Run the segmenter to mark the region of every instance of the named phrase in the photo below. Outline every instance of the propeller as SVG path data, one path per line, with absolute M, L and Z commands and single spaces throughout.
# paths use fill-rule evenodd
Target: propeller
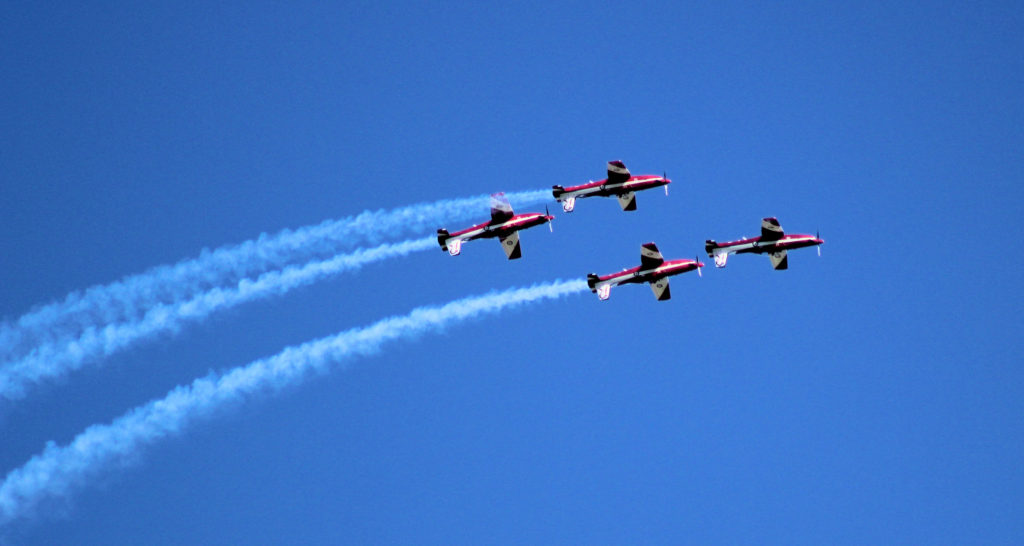
M 820 258 L 821 254 L 821 244 L 817 244 L 819 245 L 816 245 L 817 249 L 817 254 Z M 816 230 L 816 234 L 815 238 L 820 240 L 820 232 Z
M 697 266 L 698 276 L 702 278 L 702 273 L 701 269 L 702 269 L 699 265 Z M 695 262 L 698 264 L 700 264 L 699 256 L 695 256 Z
M 664 191 L 666 196 L 668 196 L 668 184 L 666 184 L 662 187 L 664 187 Z M 663 180 L 667 180 L 667 171 L 663 171 Z
M 547 222 L 549 226 L 549 232 L 553 233 L 553 226 L 551 222 L 552 222 L 553 218 L 550 214 L 549 212 L 548 205 L 545 205 L 545 215 L 551 219 Z

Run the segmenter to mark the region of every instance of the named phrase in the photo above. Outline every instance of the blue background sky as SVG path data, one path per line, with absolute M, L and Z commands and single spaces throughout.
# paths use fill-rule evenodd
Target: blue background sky
M 672 278 L 672 302 L 656 303 L 647 287 L 622 287 L 604 304 L 588 293 L 455 327 L 445 334 L 398 345 L 274 397 L 237 407 L 144 451 L 139 460 L 5 531 L 15 543 L 397 543 L 401 542 L 1018 543 L 1024 540 L 1024 375 L 1022 364 L 1024 12 L 1013 2 L 828 5 L 817 3 L 534 3 L 466 8 L 425 3 L 269 3 L 72 6 L 31 3 L 6 6 L 0 41 L 0 233 L 0 315 L 11 318 L 72 291 L 197 255 L 199 250 L 360 212 L 444 198 L 576 184 L 603 177 L 606 160 L 622 158 L 635 174 L 667 172 L 674 181 L 667 199 L 657 190 L 638 195 L 639 212 L 624 214 L 613 200 L 581 200 L 572 216 L 557 211 L 553 235 L 542 228 L 522 232 L 523 260 L 508 262 L 494 241 L 468 243 L 458 259 L 433 251 L 376 265 L 269 301 L 244 306 L 0 406 L 0 471 L 16 469 L 52 439 L 63 445 L 91 423 L 104 422 L 208 371 L 240 365 L 292 345 L 411 309 L 499 288 L 636 266 L 641 242 L 656 241 L 668 259 L 701 254 L 705 238 L 728 240 L 757 233 L 761 216 L 776 215 L 789 233 L 822 231 L 824 256 L 794 251 L 787 272 L 773 272 L 766 258 L 735 256 L 726 269 Z

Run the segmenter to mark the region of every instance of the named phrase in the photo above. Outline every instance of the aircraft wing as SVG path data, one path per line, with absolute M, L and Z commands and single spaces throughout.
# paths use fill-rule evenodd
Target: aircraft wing
M 508 235 L 500 238 L 501 244 L 509 260 L 521 258 L 521 251 L 518 231 L 515 231 Z
M 650 269 L 661 265 L 664 261 L 663 257 L 659 250 L 654 242 L 642 244 L 641 251 L 641 262 L 643 269 Z
M 610 183 L 621 183 L 627 181 L 631 176 L 629 171 L 622 161 L 619 160 L 609 161 L 607 167 L 607 181 Z
M 662 301 L 670 299 L 671 296 L 668 278 L 664 277 L 650 282 L 650 285 L 655 296 L 658 301 Z
M 495 224 L 509 220 L 514 216 L 513 210 L 510 203 L 503 193 L 491 194 L 491 222 Z
M 785 249 L 768 254 L 772 265 L 775 270 L 784 270 L 788 269 L 788 262 L 787 251 Z
M 760 241 L 765 242 L 779 240 L 784 236 L 784 232 L 776 218 L 772 217 L 762 219 L 761 234 Z
M 623 211 L 632 211 L 636 210 L 636 205 L 635 196 L 634 192 L 630 191 L 618 195 L 617 198 L 621 207 Z

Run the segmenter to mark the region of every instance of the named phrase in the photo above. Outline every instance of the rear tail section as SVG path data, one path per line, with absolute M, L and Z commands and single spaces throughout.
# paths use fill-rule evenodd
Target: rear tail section
M 438 243 L 443 251 L 447 251 L 447 241 L 450 236 L 449 232 L 445 229 L 437 229 L 437 235 Z
M 714 240 L 706 240 L 705 247 L 707 253 L 710 258 L 712 255 L 712 251 L 716 248 L 718 248 L 718 243 Z
M 592 292 L 597 292 L 596 285 L 600 280 L 598 275 L 591 273 L 587 274 L 587 282 L 588 286 Z
M 573 211 L 576 198 L 575 196 L 563 197 L 566 191 L 562 186 L 556 185 L 552 187 L 552 193 L 555 200 L 561 202 L 562 206 L 564 212 L 569 213 Z

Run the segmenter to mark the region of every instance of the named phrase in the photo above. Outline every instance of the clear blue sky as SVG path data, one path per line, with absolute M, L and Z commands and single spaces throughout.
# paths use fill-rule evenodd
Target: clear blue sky
M 787 232 L 820 232 L 826 242 L 820 260 L 811 249 L 791 253 L 789 271 L 773 272 L 765 257 L 735 256 L 726 269 L 672 278 L 672 301 L 658 304 L 647 287 L 620 287 L 604 304 L 588 293 L 457 326 L 443 334 L 397 345 L 272 397 L 230 408 L 157 445 L 1 535 L 24 544 L 343 543 L 1024 543 L 1024 326 L 1021 284 L 1024 279 L 1024 11 L 1014 2 L 824 5 L 820 3 L 532 3 L 466 8 L 429 3 L 254 3 L 79 6 L 35 2 L 6 6 L 0 45 L 0 265 L 0 316 L 9 319 L 73 291 L 197 255 L 202 250 L 359 212 L 445 198 L 576 184 L 603 177 L 605 161 L 622 158 L 635 174 L 669 172 L 672 194 L 639 193 L 637 213 L 622 213 L 613 200 L 581 200 L 572 216 L 557 211 L 553 235 L 541 227 L 522 233 L 523 260 L 508 262 L 494 241 L 467 243 L 458 259 L 433 250 L 384 263 L 219 315 L 0 406 L 0 472 L 19 467 L 51 440 L 63 445 L 92 423 L 104 423 L 209 371 L 241 365 L 293 345 L 408 310 L 490 290 L 635 266 L 641 242 L 656 241 L 668 259 L 702 254 L 704 240 L 756 235 L 762 216 L 777 216 Z

